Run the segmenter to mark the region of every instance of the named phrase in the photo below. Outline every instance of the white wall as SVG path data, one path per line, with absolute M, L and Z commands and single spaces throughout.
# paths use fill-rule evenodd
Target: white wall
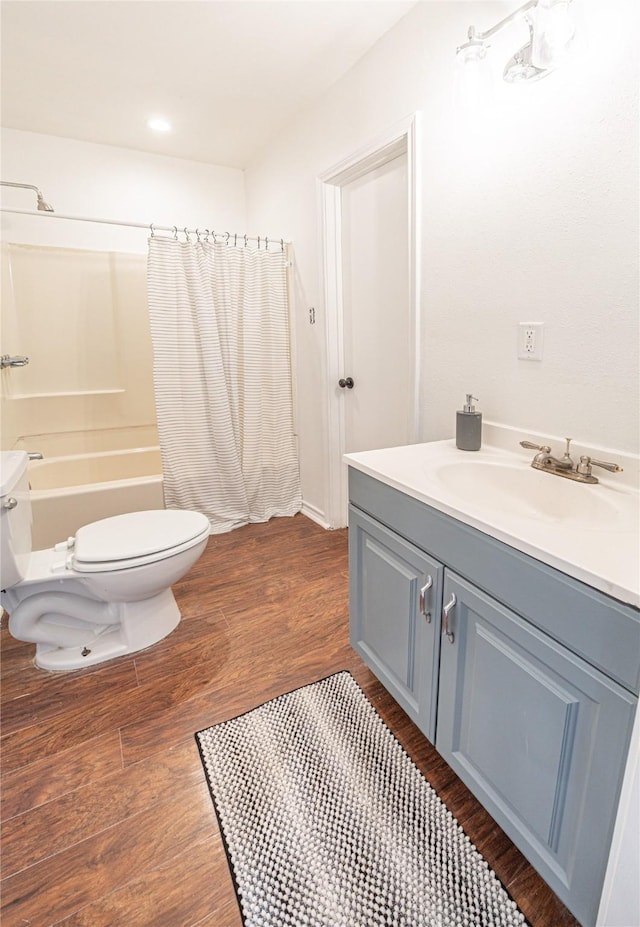
M 639 452 L 638 169 L 638 3 L 634 0 L 575 0 L 573 6 L 580 23 L 580 40 L 568 67 L 536 84 L 516 88 L 498 80 L 496 102 L 479 113 L 453 108 L 453 49 L 464 40 L 469 24 L 487 29 L 514 7 L 498 3 L 425 2 L 419 4 L 312 108 L 306 111 L 248 170 L 246 180 L 250 227 L 270 227 L 294 241 L 298 406 L 303 494 L 306 503 L 321 513 L 326 507 L 326 365 L 317 176 L 371 141 L 405 115 L 421 110 L 421 173 L 423 356 L 422 438 L 430 440 L 453 436 L 455 414 L 466 392 L 474 391 L 486 419 L 545 434 L 570 435 L 587 445 Z M 545 323 L 545 357 L 539 364 L 516 358 L 516 325 L 520 320 Z M 527 40 L 522 23 L 494 44 L 490 57 L 498 75 L 510 54 Z M 308 306 L 316 306 L 316 326 L 308 325 Z
M 23 131 L 2 129 L 2 180 L 37 185 L 57 213 L 190 228 L 205 227 L 219 231 L 246 232 L 244 176 L 240 170 Z M 23 243 L 144 253 L 148 235 L 147 231 L 61 220 L 43 217 L 31 218 L 2 213 L 2 240 Z M 36 201 L 34 192 L 0 187 L 3 205 L 35 210 Z

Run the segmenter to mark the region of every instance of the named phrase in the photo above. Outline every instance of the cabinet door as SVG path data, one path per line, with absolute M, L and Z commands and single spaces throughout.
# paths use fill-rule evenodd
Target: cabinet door
M 456 600 L 443 623 L 436 747 L 584 926 L 595 924 L 636 699 L 592 667 L 461 578 L 445 570 L 444 606 Z
M 440 641 L 439 626 L 443 568 L 439 563 L 351 505 L 349 515 L 350 580 L 350 643 L 387 689 L 430 740 L 434 741 L 437 700 L 438 664 Z

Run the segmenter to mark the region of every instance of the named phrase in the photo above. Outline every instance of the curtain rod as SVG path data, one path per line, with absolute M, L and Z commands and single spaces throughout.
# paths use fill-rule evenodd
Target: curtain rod
M 151 233 L 152 238 L 156 232 L 171 232 L 177 241 L 178 234 L 185 234 L 187 242 L 191 240 L 190 236 L 195 235 L 198 241 L 211 241 L 221 243 L 230 244 L 232 240 L 235 246 L 241 245 L 245 247 L 248 241 L 256 241 L 259 249 L 262 244 L 267 250 L 270 245 L 279 246 L 284 252 L 284 246 L 291 243 L 280 238 L 278 239 L 225 232 L 217 232 L 206 229 L 180 229 L 176 226 L 162 226 L 151 223 L 147 224 L 116 220 L 87 217 L 51 212 L 45 212 L 6 207 L 0 207 L 0 212 L 39 217 L 44 217 L 111 225 L 141 229 L 145 229 Z

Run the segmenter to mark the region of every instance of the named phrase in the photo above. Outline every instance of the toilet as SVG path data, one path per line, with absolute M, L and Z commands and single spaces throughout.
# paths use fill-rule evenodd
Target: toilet
M 31 506 L 27 471 L 28 457 L 24 451 L 0 452 L 0 602 L 9 615 L 9 631 L 15 639 L 36 643 L 35 665 L 45 670 L 58 671 L 79 669 L 150 647 L 176 629 L 181 616 L 170 586 L 184 576 L 205 550 L 210 531 L 209 519 L 197 512 L 180 510 L 155 510 L 118 515 L 83 526 L 74 536 L 47 550 L 31 551 Z

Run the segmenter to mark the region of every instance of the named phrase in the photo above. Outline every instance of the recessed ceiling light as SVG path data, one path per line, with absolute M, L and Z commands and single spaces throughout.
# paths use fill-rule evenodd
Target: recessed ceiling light
M 163 117 L 153 117 L 148 119 L 147 126 L 151 129 L 155 131 L 162 132 L 167 132 L 171 130 L 171 125 L 168 120 Z

